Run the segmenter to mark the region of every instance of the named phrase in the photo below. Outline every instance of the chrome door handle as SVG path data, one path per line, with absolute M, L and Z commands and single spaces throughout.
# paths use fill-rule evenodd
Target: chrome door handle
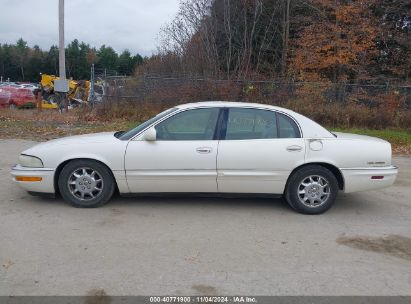
M 293 146 L 289 146 L 285 149 L 289 152 L 298 152 L 302 150 L 302 147 L 297 145 L 291 145 Z
M 211 147 L 200 147 L 196 149 L 197 152 L 203 154 L 211 153 L 212 149 Z

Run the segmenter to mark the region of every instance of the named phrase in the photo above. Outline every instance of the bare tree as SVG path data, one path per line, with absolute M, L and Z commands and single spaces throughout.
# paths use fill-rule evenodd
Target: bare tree
M 161 46 L 160 50 L 163 54 L 172 53 L 180 58 L 179 72 L 200 74 L 206 76 L 223 76 L 228 79 L 235 77 L 239 79 L 244 79 L 261 72 L 272 77 L 285 71 L 288 53 L 288 45 L 290 26 L 290 10 L 291 0 L 250 0 L 185 0 L 180 3 L 180 9 L 175 19 L 163 28 L 161 34 Z

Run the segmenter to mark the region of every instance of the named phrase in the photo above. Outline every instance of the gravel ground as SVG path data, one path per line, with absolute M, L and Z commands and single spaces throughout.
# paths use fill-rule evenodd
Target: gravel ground
M 400 176 L 393 187 L 377 191 L 352 194 L 340 194 L 335 206 L 327 213 L 317 216 L 300 215 L 294 212 L 280 199 L 166 198 L 115 198 L 107 205 L 98 209 L 78 209 L 68 206 L 60 199 L 34 198 L 14 185 L 9 174 L 9 167 L 17 161 L 19 152 L 36 143 L 22 140 L 0 140 L 0 289 L 0 295 L 90 295 L 97 294 L 120 295 L 214 295 L 411 295 L 411 157 L 394 157 L 394 164 L 400 167 Z

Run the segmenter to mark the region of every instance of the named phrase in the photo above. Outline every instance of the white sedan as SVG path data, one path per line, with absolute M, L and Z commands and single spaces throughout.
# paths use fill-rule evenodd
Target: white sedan
M 289 204 L 298 212 L 310 214 L 322 213 L 331 207 L 335 201 L 338 191 L 351 192 L 384 188 L 394 183 L 398 170 L 391 163 L 391 144 L 378 138 L 342 133 L 332 133 L 313 121 L 295 112 L 282 108 L 260 104 L 225 102 L 202 102 L 176 106 L 161 113 L 127 132 L 110 132 L 68 137 L 41 143 L 25 151 L 20 155 L 19 164 L 13 167 L 11 173 L 17 184 L 33 194 L 59 194 L 68 202 L 77 207 L 98 207 L 108 202 L 116 190 L 122 195 L 142 193 L 176 193 L 259 194 L 285 197 Z

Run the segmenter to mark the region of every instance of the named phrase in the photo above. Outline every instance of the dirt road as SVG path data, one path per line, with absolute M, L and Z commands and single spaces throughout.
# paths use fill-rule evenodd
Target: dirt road
M 393 162 L 400 167 L 400 175 L 394 186 L 384 190 L 353 194 L 340 194 L 336 204 L 328 213 L 318 216 L 299 215 L 278 199 L 145 198 L 116 198 L 105 207 L 97 209 L 76 209 L 67 205 L 60 199 L 48 199 L 32 197 L 14 185 L 9 174 L 9 167 L 17 161 L 19 152 L 35 143 L 19 140 L 0 140 L 0 295 L 84 295 L 103 292 L 110 295 L 194 295 L 198 294 L 253 295 L 411 295 L 411 158 L 395 157 Z

